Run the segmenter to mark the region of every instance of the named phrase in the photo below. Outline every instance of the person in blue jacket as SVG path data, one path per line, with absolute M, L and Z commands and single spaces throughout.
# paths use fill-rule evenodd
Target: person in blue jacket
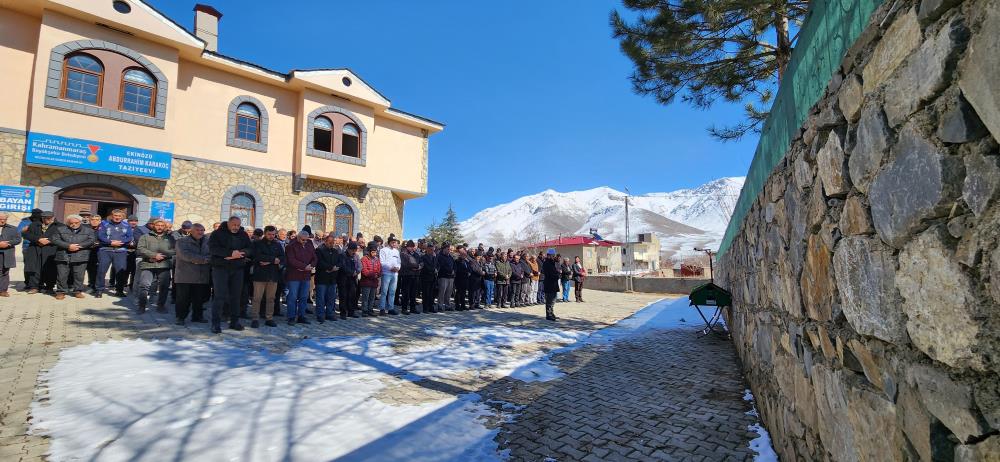
M 94 291 L 94 298 L 102 297 L 106 284 L 106 277 L 109 267 L 113 272 L 113 280 L 115 284 L 115 296 L 124 297 L 124 285 L 127 280 L 128 268 L 128 247 L 133 241 L 133 228 L 125 221 L 126 215 L 124 210 L 118 209 L 113 211 L 110 220 L 102 223 L 99 228 L 97 237 L 99 242 L 98 255 L 98 270 L 96 283 Z

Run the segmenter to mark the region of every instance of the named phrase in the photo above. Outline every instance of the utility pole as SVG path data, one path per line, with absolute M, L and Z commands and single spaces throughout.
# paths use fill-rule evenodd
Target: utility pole
M 693 250 L 706 253 L 708 255 L 710 266 L 710 282 L 714 283 L 714 269 L 713 256 L 716 254 L 713 250 L 705 248 L 694 248 Z
M 625 267 L 626 277 L 625 281 L 626 283 L 625 292 L 630 293 L 634 291 L 632 275 L 632 266 L 633 255 L 631 250 L 630 235 L 629 206 L 629 200 L 630 192 L 628 187 L 625 187 L 625 233 L 626 269 Z

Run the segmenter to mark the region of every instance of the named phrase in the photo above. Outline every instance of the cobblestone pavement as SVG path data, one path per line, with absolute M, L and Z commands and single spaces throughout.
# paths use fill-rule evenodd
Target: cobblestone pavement
M 746 430 L 757 419 L 745 413 L 752 408 L 742 399 L 745 386 L 731 342 L 713 336 L 700 337 L 696 327 L 657 332 L 618 341 L 610 346 L 589 346 L 561 355 L 555 355 L 552 360 L 567 375 L 554 381 L 529 383 L 512 380 L 491 384 L 490 398 L 525 406 L 513 421 L 502 425 L 501 448 L 509 449 L 512 461 L 636 461 L 659 460 L 696 461 L 753 460 L 747 443 L 757 435 Z
M 249 348 L 264 348 L 278 352 L 284 351 L 305 337 L 380 335 L 389 338 L 401 348 L 409 342 L 434 342 L 427 330 L 440 327 L 497 325 L 527 328 L 552 328 L 552 324 L 544 320 L 544 306 L 515 309 L 497 309 L 437 314 L 354 319 L 302 326 L 288 327 L 280 317 L 277 328 L 246 329 L 243 333 L 225 330 L 222 336 L 210 335 L 207 323 L 176 327 L 171 315 L 150 311 L 142 315 L 135 314 L 131 300 L 112 297 L 56 300 L 48 295 L 29 295 L 13 291 L 11 298 L 0 298 L 0 461 L 41 460 L 48 449 L 48 439 L 28 434 L 29 409 L 35 393 L 39 373 L 54 365 L 61 349 L 94 342 L 130 338 L 154 339 L 175 338 L 210 338 L 243 343 Z M 556 309 L 561 318 L 558 327 L 589 332 L 609 326 L 662 296 L 647 294 L 624 294 L 587 291 L 588 302 L 559 304 Z M 442 380 L 430 387 L 399 386 L 378 399 L 390 402 L 411 403 L 442 398 L 441 393 L 454 394 L 485 390 L 496 377 L 473 375 Z M 529 345 L 524 348 L 546 349 L 551 345 Z

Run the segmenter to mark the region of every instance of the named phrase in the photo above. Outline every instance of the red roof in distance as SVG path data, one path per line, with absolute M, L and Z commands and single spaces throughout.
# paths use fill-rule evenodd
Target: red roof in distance
M 621 246 L 621 242 L 606 240 L 599 241 L 590 236 L 568 236 L 533 244 L 527 247 L 535 248 L 544 247 L 575 246 L 584 245 L 591 245 L 604 247 Z

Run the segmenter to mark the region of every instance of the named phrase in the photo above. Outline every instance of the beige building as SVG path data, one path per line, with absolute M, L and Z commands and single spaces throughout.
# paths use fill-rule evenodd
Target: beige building
M 582 236 L 562 237 L 532 245 L 527 249 L 532 253 L 543 252 L 550 248 L 554 248 L 563 258 L 569 258 L 572 263 L 578 255 L 589 274 L 595 274 L 619 272 L 623 270 L 623 250 L 622 243 L 605 240 L 597 240 L 592 237 Z
M 661 247 L 659 238 L 653 233 L 643 233 L 638 235 L 638 241 L 630 243 L 630 247 L 633 257 L 633 264 L 632 269 L 636 271 L 657 271 L 661 268 L 660 261 L 660 255 Z
M 405 201 L 427 194 L 428 137 L 444 128 L 440 123 L 393 108 L 390 100 L 348 69 L 274 71 L 252 63 L 252 57 L 233 58 L 218 52 L 220 12 L 206 5 L 195 6 L 195 32 L 188 31 L 140 0 L 0 0 L 0 102 L 0 205 L 10 210 L 28 210 L 27 203 L 62 215 L 84 209 L 102 213 L 122 206 L 143 219 L 151 215 L 210 223 L 238 214 L 251 226 L 275 225 L 345 232 L 401 234 Z

